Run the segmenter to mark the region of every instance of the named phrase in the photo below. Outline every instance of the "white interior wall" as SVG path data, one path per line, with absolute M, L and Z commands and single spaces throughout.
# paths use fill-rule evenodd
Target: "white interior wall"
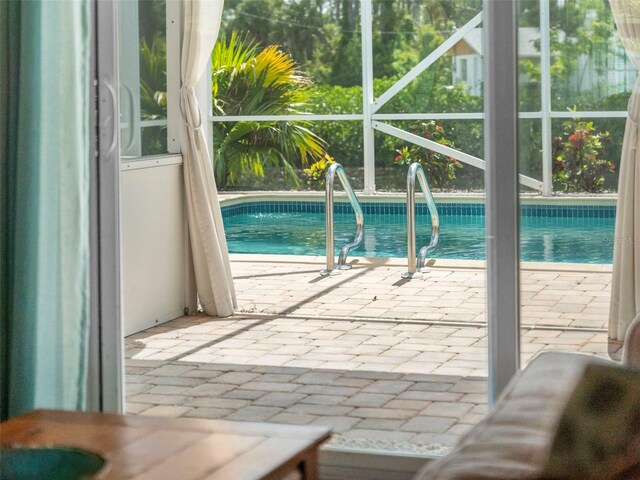
M 122 163 L 121 174 L 122 264 L 124 334 L 129 335 L 183 315 L 185 307 L 186 236 L 181 156 L 153 157 Z

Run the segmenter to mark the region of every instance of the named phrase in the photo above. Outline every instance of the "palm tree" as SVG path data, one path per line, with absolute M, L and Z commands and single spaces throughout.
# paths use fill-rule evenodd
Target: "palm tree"
M 303 113 L 313 95 L 309 78 L 297 70 L 297 65 L 290 56 L 274 44 L 261 50 L 259 44 L 240 36 L 236 31 L 228 38 L 222 37 L 217 43 L 212 53 L 212 85 L 213 111 L 215 115 L 282 115 Z M 282 171 L 286 180 L 295 185 L 300 184 L 295 168 L 324 157 L 326 143 L 309 129 L 309 121 L 239 121 L 235 122 L 214 122 L 213 126 L 216 149 L 215 170 L 218 186 L 233 185 L 241 175 L 249 173 L 259 177 L 264 176 L 266 168 L 273 168 Z

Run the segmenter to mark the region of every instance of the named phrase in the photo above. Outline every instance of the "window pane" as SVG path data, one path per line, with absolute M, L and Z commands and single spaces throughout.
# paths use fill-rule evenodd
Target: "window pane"
M 120 100 L 121 122 L 121 153 L 123 157 L 136 157 L 167 153 L 166 126 L 167 111 L 166 46 L 166 1 L 141 0 L 137 2 L 122 2 L 119 9 L 120 21 Z M 139 48 L 130 48 L 136 44 Z
M 551 39 L 552 61 L 551 67 L 552 77 L 552 106 L 554 110 L 564 111 L 575 106 L 579 110 L 626 110 L 626 100 L 632 89 L 637 73 L 633 65 L 627 57 L 614 24 L 609 2 L 578 1 L 550 2 Z
M 521 112 L 541 111 L 541 77 L 540 34 L 540 0 L 519 0 L 518 5 L 520 10 L 518 16 L 518 74 L 518 94 L 519 108 Z
M 482 8 L 480 1 L 457 2 L 407 2 L 396 0 L 384 0 L 374 3 L 373 52 L 374 89 L 376 97 L 380 96 L 448 39 L 457 30 L 473 18 Z M 398 113 L 449 112 L 478 112 L 482 110 L 482 28 L 473 28 L 462 40 L 450 46 L 451 48 L 380 109 L 379 113 L 387 114 Z
M 576 352 L 618 359 L 621 345 L 607 338 L 616 200 L 611 194 L 617 189 L 617 175 L 625 123 L 625 118 L 551 118 L 549 144 L 543 144 L 543 121 L 539 119 L 521 119 L 519 123 L 520 173 L 542 180 L 542 151 L 546 150 L 550 162 L 554 195 L 548 197 L 532 196 L 530 189 L 521 188 L 520 209 L 520 285 L 521 357 L 524 365 L 542 351 Z M 616 77 L 608 63 L 618 41 L 607 2 L 579 1 L 549 2 L 550 12 L 552 110 L 563 112 L 575 106 L 579 110 L 617 110 L 625 108 L 629 87 L 624 76 Z M 528 94 L 528 84 L 520 81 L 520 93 Z M 529 5 L 532 14 L 539 15 L 539 6 L 533 3 Z

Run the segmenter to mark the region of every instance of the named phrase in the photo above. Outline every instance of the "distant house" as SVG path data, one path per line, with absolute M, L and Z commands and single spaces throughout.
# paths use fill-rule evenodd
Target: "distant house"
M 578 60 L 578 67 L 571 77 L 567 78 L 562 88 L 567 88 L 576 93 L 587 92 L 597 87 L 601 89 L 598 95 L 604 97 L 618 93 L 631 91 L 637 75 L 637 71 L 626 55 L 620 41 L 610 43 L 607 47 L 593 52 L 591 56 L 582 55 Z M 452 47 L 452 84 L 464 83 L 468 92 L 477 95 L 482 95 L 482 42 L 483 32 L 482 28 L 477 28 L 470 31 L 465 37 Z M 535 27 L 523 27 L 518 29 L 518 59 L 528 59 L 536 64 L 540 64 L 540 53 L 539 48 L 540 36 L 539 29 Z M 530 82 L 529 78 L 523 76 L 520 80 L 522 84 Z

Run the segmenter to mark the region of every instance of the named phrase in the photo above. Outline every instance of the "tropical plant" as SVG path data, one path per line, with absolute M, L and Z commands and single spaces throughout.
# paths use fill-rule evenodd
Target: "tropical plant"
M 456 169 L 462 168 L 461 163 L 455 159 L 428 149 L 415 146 L 405 146 L 396 150 L 397 155 L 394 160 L 395 163 L 401 165 L 409 165 L 416 162 L 420 163 L 424 170 L 431 185 L 436 188 L 443 189 L 449 181 L 455 180 L 456 176 Z M 413 132 L 425 138 L 444 146 L 455 148 L 454 143 L 446 138 L 443 127 L 433 121 L 423 122 L 414 127 Z
M 303 170 L 307 176 L 307 182 L 310 187 L 322 189 L 325 187 L 325 180 L 327 171 L 331 165 L 336 163 L 335 159 L 326 153 L 324 157 L 314 163 L 308 168 Z
M 552 152 L 554 161 L 553 170 L 553 179 L 567 192 L 583 192 L 596 193 L 601 191 L 606 172 L 613 172 L 615 168 L 614 163 L 602 157 L 606 152 L 604 145 L 609 139 L 609 132 L 596 132 L 592 122 L 581 121 L 578 117 L 564 123 L 562 136 L 554 138 Z
M 303 73 L 298 71 L 294 60 L 276 45 L 271 45 L 261 49 L 259 44 L 233 32 L 229 38 L 223 37 L 217 43 L 212 53 L 212 85 L 213 111 L 215 115 L 277 115 L 302 114 L 313 96 L 310 79 Z M 214 143 L 217 147 L 215 167 L 216 179 L 219 186 L 234 185 L 243 174 L 264 177 L 266 168 L 274 168 L 282 172 L 288 182 L 297 186 L 300 182 L 295 169 L 324 156 L 324 141 L 310 130 L 306 121 L 237 121 L 237 122 L 213 122 Z

